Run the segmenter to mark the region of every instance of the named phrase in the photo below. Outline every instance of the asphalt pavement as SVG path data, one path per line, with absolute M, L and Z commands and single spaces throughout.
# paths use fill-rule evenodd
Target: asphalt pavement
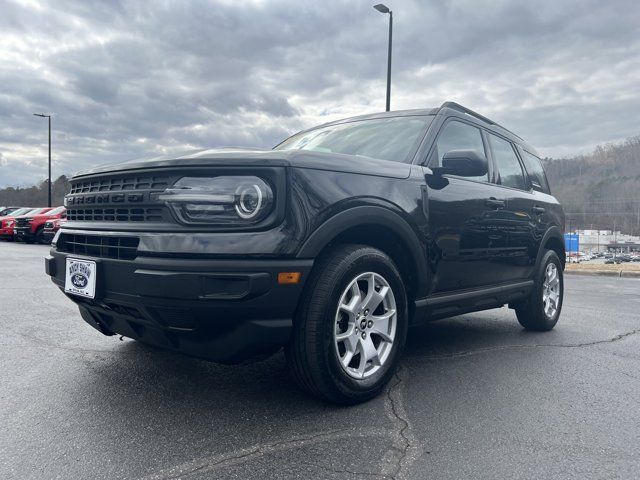
M 565 276 L 566 297 L 560 321 L 554 332 L 526 333 L 507 308 L 456 317 L 411 329 L 401 370 L 383 395 L 363 405 L 345 408 L 326 404 L 300 392 L 290 377 L 282 354 L 247 366 L 220 366 L 113 337 L 104 337 L 83 322 L 74 306 L 50 281 L 43 271 L 47 247 L 0 242 L 0 478 L 5 479 L 356 479 L 360 478 L 463 479 L 561 479 L 639 478 L 640 459 L 640 278 Z

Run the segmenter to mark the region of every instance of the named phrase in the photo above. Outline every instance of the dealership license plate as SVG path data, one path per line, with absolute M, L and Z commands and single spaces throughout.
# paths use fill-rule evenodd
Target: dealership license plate
M 93 261 L 68 258 L 66 259 L 65 292 L 91 299 L 95 298 L 96 276 L 96 262 Z

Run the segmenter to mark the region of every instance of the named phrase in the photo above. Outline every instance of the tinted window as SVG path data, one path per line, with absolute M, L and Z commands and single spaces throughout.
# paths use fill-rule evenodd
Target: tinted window
M 549 192 L 549 188 L 545 173 L 540 159 L 537 157 L 525 151 L 524 150 L 523 158 L 526 169 L 528 173 L 534 189 L 547 193 Z
M 490 143 L 499 173 L 499 184 L 510 187 L 526 190 L 525 184 L 525 180 L 521 165 L 511 143 L 495 135 L 489 134 Z
M 433 166 L 442 166 L 442 159 L 445 154 L 452 150 L 473 150 L 477 151 L 479 155 L 486 157 L 480 129 L 464 123 L 455 121 L 451 121 L 446 125 L 436 141 L 436 145 L 435 158 L 429 163 Z M 488 175 L 477 177 L 464 177 L 464 178 L 488 181 Z
M 348 154 L 401 162 L 405 161 L 431 121 L 431 116 L 406 116 L 378 119 L 372 119 L 331 125 L 300 133 L 286 140 L 275 148 L 275 150 L 286 150 L 297 149 L 331 153 Z

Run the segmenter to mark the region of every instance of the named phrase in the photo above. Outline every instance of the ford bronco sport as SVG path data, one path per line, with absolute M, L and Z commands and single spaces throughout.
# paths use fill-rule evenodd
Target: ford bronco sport
M 45 268 L 52 279 L 78 306 L 83 319 L 105 335 L 117 334 L 210 360 L 231 363 L 271 354 L 283 346 L 294 376 L 304 389 L 329 401 L 349 404 L 370 399 L 386 385 L 399 362 L 410 324 L 509 305 L 524 328 L 541 332 L 554 328 L 562 309 L 564 256 L 564 213 L 550 192 L 541 161 L 532 146 L 498 124 L 458 104 L 447 102 L 439 108 L 381 113 L 332 122 L 294 135 L 271 150 L 219 149 L 98 168 L 74 176 L 66 199 L 67 220 L 55 237 Z

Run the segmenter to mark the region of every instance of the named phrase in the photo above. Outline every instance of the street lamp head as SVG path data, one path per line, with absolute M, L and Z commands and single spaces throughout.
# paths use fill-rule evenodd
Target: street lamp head
M 384 14 L 389 13 L 390 13 L 390 9 L 386 6 L 383 4 L 378 4 L 373 7 L 373 8 L 380 12 Z
M 35 113 L 32 115 L 45 118 L 50 118 L 51 116 L 52 115 L 48 115 Z

